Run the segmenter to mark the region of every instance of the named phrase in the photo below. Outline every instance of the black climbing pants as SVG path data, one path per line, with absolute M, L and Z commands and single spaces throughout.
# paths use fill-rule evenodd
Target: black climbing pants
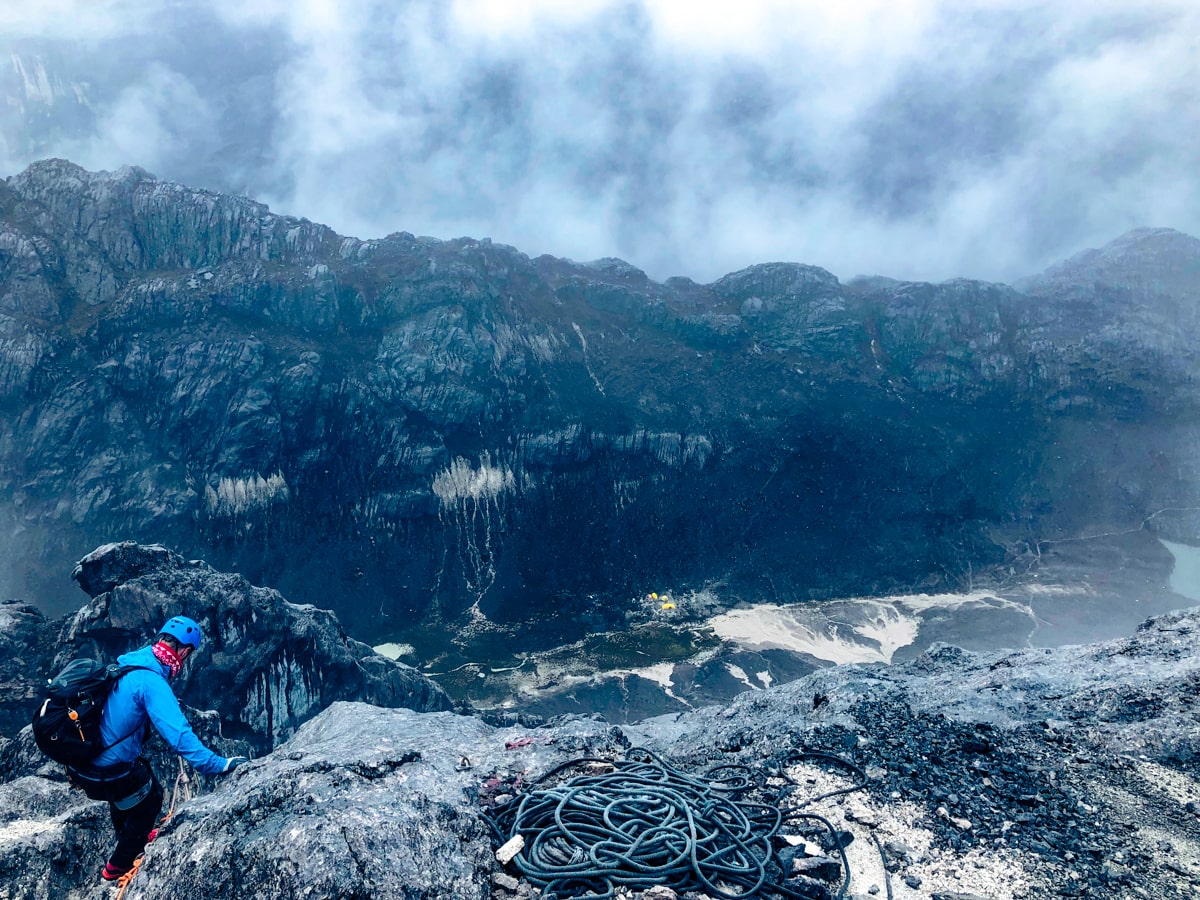
M 163 792 L 151 768 L 144 760 L 139 758 L 127 773 L 113 779 L 94 779 L 82 774 L 77 775 L 76 780 L 90 799 L 108 801 L 113 826 L 117 837 L 117 844 L 108 861 L 113 868 L 122 870 L 130 868 L 138 854 L 142 852 L 162 808 Z

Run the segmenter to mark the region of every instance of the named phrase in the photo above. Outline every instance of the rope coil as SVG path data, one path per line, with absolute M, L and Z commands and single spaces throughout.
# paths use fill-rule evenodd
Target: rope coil
M 592 900 L 611 900 L 619 886 L 642 890 L 661 884 L 678 891 L 700 890 L 720 900 L 749 900 L 753 898 L 811 898 L 812 890 L 793 882 L 775 847 L 775 839 L 787 822 L 810 819 L 836 835 L 833 825 L 818 815 L 799 811 L 800 805 L 781 813 L 779 803 L 797 785 L 788 783 L 770 797 L 763 773 L 744 766 L 722 765 L 696 777 L 670 766 L 646 750 L 631 750 L 624 761 L 577 759 L 561 765 L 530 785 L 528 790 L 492 811 L 489 820 L 499 845 L 518 835 L 525 837 L 525 848 L 510 864 L 549 898 L 588 897 Z M 855 764 L 824 754 L 794 754 L 788 759 L 824 758 L 858 771 L 861 783 L 832 795 L 860 789 L 867 780 Z M 849 868 L 844 849 L 838 844 L 845 876 L 839 898 L 849 886 Z M 537 787 L 574 769 L 585 772 L 548 787 Z M 587 766 L 605 762 L 612 768 L 598 774 Z M 747 796 L 755 791 L 771 802 L 756 802 Z

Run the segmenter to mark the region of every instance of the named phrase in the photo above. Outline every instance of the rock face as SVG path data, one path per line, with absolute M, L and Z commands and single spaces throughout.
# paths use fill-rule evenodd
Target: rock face
M 58 628 L 33 606 L 16 601 L 0 603 L 0 735 L 12 735 L 29 723 L 39 690 L 45 683 L 45 675 L 51 668 Z
M 71 608 L 56 574 L 87 549 L 115 536 L 174 547 L 338 614 L 351 634 L 370 638 L 490 621 L 531 625 L 519 639 L 548 645 L 622 623 L 630 600 L 651 590 L 720 586 L 728 599 L 790 600 L 960 585 L 1037 546 L 1044 537 L 1167 527 L 1175 540 L 1198 541 L 1195 523 L 1160 511 L 1197 505 L 1196 279 L 1200 241 L 1171 231 L 1136 232 L 1016 289 L 961 280 L 932 285 L 865 279 L 843 284 L 823 269 L 784 262 L 755 266 L 703 286 L 681 278 L 658 284 L 619 259 L 576 264 L 481 241 L 392 236 L 363 242 L 247 201 L 161 182 L 138 168 L 96 174 L 53 159 L 0 182 L 0 498 L 14 580 L 1 588 L 60 613 Z
M 859 790 L 809 808 L 828 818 L 848 845 L 852 893 L 903 897 L 1190 896 L 1200 885 L 1200 733 L 1195 712 L 1200 695 L 1200 609 L 1152 619 L 1127 640 L 1044 651 L 974 654 L 941 644 L 907 664 L 834 667 L 783 686 L 746 695 L 732 704 L 615 728 L 593 718 L 568 718 L 540 728 L 494 727 L 471 717 L 337 702 L 301 727 L 288 741 L 181 807 L 149 851 L 127 897 L 361 896 L 378 898 L 511 897 L 523 889 L 497 865 L 485 814 L 563 762 L 584 757 L 621 758 L 632 745 L 650 748 L 686 770 L 698 773 L 715 765 L 745 765 L 755 777 L 786 770 L 810 798 L 839 784 L 817 759 L 793 769 L 797 751 L 833 753 L 865 772 Z M 105 853 L 103 805 L 88 803 L 42 773 L 0 784 L 0 896 L 14 900 L 91 897 L 98 893 L 93 866 Z M 797 869 L 835 890 L 842 876 L 835 844 L 817 848 L 818 837 L 798 835 Z
M 408 666 L 381 657 L 369 647 L 346 636 L 333 613 L 287 602 L 275 591 L 253 586 L 241 576 L 219 573 L 199 562 L 190 562 L 163 547 L 126 543 L 101 546 L 80 561 L 74 576 L 95 598 L 53 629 L 26 610 L 8 614 L 4 642 L 25 650 L 26 666 L 5 662 L 14 698 L 6 701 L 16 725 L 8 734 L 28 724 L 32 698 L 51 675 L 77 655 L 110 660 L 149 641 L 163 621 L 177 614 L 186 614 L 201 623 L 206 640 L 173 685 L 182 702 L 195 709 L 214 711 L 214 728 L 226 739 L 244 742 L 261 753 L 286 740 L 304 722 L 337 700 L 355 699 L 386 707 L 405 706 L 422 711 L 449 710 L 452 703 L 438 686 Z M 32 634 L 40 642 L 40 656 L 30 656 Z M 35 752 L 26 757 L 41 765 Z

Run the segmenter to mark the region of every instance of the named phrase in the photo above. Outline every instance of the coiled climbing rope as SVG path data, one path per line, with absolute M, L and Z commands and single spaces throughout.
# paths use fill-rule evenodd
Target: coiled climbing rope
M 834 836 L 845 875 L 838 897 L 843 897 L 849 884 L 849 865 L 833 824 L 801 807 L 817 800 L 862 788 L 866 780 L 860 768 L 845 760 L 826 754 L 793 753 L 770 768 L 786 782 L 779 790 L 768 790 L 765 770 L 727 764 L 695 777 L 669 765 L 647 750 L 630 750 L 622 762 L 583 757 L 561 765 L 528 786 L 526 791 L 492 810 L 489 819 L 498 845 L 521 834 L 526 846 L 510 863 L 548 898 L 587 897 L 591 900 L 613 898 L 619 886 L 640 890 L 663 884 L 677 891 L 700 890 L 720 900 L 813 897 L 812 890 L 793 880 L 779 855 L 775 840 L 786 822 L 814 821 Z M 797 787 L 783 772 L 786 765 L 806 758 L 822 758 L 853 769 L 861 778 L 856 785 L 780 809 L 783 799 Z

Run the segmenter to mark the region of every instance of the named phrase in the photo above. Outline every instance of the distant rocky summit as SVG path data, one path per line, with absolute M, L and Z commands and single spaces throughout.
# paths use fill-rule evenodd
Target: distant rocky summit
M 128 888 L 126 898 L 344 897 L 503 900 L 540 894 L 516 863 L 500 865 L 490 818 L 543 786 L 537 779 L 574 760 L 576 774 L 647 749 L 681 771 L 729 779 L 738 771 L 776 791 L 786 776 L 795 789 L 781 805 L 846 790 L 802 809 L 825 817 L 834 831 L 788 825 L 772 851 L 780 879 L 814 899 L 834 896 L 848 873 L 850 897 L 1022 900 L 1055 896 L 1105 898 L 1194 896 L 1200 879 L 1200 609 L 1151 618 L 1129 638 L 1057 649 L 971 653 L 939 644 L 906 664 L 832 667 L 779 687 L 747 692 L 732 703 L 616 727 L 595 716 L 567 716 L 533 728 L 448 711 L 443 696 L 417 674 L 344 637 L 335 618 L 158 547 L 114 543 L 86 556 L 75 577 L 97 596 L 58 628 L 14 603 L 0 607 L 0 642 L 27 655 L 30 683 L 70 652 L 115 652 L 139 641 L 161 616 L 184 610 L 202 620 L 211 636 L 180 690 L 192 711 L 207 740 L 254 747 L 255 760 L 178 807 Z M 32 749 L 27 732 L 0 742 L 0 897 L 10 900 L 83 900 L 110 896 L 96 877 L 109 837 L 104 804 L 87 801 Z M 702 889 L 670 891 L 643 884 L 618 896 L 716 900 Z M 165 756 L 156 763 L 166 780 L 175 763 Z M 27 697 L 13 669 L 3 676 Z
M 94 174 L 62 160 L 46 160 L 0 182 L 0 521 L 8 536 L 5 592 L 58 614 L 74 607 L 60 572 L 83 552 L 115 536 L 173 547 L 337 614 L 351 635 L 411 640 L 499 622 L 519 646 L 549 646 L 623 624 L 634 599 L 652 591 L 715 588 L 721 601 L 784 601 L 956 587 L 1030 566 L 1047 539 L 1145 531 L 1199 542 L 1198 496 L 1197 287 L 1200 240 L 1164 229 L 1136 231 L 1014 287 L 960 280 L 931 285 L 870 278 L 844 282 L 820 268 L 786 261 L 753 266 L 704 286 L 679 277 L 659 284 L 620 259 L 579 264 L 472 239 L 439 240 L 400 233 L 365 242 L 238 198 L 166 183 L 135 167 Z

